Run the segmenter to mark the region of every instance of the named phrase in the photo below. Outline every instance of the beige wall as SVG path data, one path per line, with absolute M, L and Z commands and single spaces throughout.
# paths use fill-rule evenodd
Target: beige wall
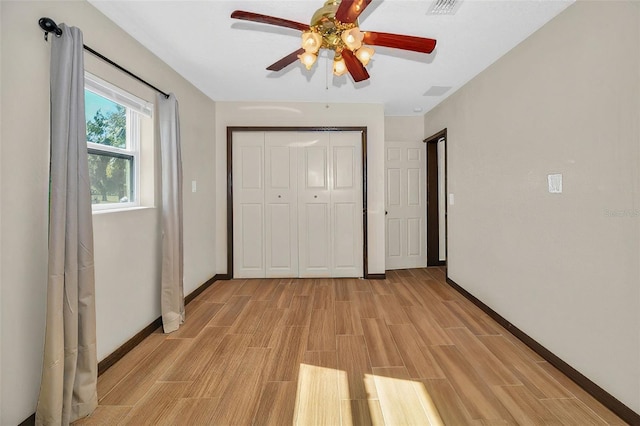
M 455 195 L 455 205 L 449 207 L 449 277 L 631 408 L 640 413 L 640 206 L 639 187 L 640 133 L 640 2 L 579 1 L 569 8 L 425 116 L 425 135 L 448 128 L 448 190 Z M 563 194 L 549 194 L 547 187 L 547 174 L 563 173 Z
M 424 130 L 424 118 L 421 114 L 420 116 L 389 116 L 384 119 L 385 126 L 384 131 L 385 137 L 385 141 L 410 142 L 421 141 L 425 139 Z
M 165 90 L 174 92 L 180 103 L 184 175 L 185 273 L 185 292 L 189 293 L 215 274 L 214 237 L 214 175 L 213 171 L 215 127 L 212 118 L 215 114 L 215 104 L 84 1 L 58 2 L 4 1 L 0 2 L 1 28 L 1 95 L 0 166 L 1 220 L 0 305 L 1 325 L 0 354 L 0 425 L 17 424 L 34 412 L 40 378 L 44 329 L 47 257 L 48 138 L 49 124 L 49 73 L 50 43 L 45 43 L 37 22 L 40 17 L 47 16 L 83 29 L 85 43 Z M 94 215 L 98 345 L 99 358 L 103 358 L 159 316 L 159 211 L 152 207 L 138 210 Z M 147 100 L 155 101 L 153 92 L 88 54 L 85 64 L 88 71 Z M 191 180 L 197 180 L 197 193 L 191 193 Z
M 216 203 L 217 207 L 216 228 L 217 241 L 216 256 L 219 273 L 226 273 L 227 260 L 226 235 L 226 126 L 366 126 L 368 130 L 367 148 L 368 184 L 368 240 L 369 250 L 368 272 L 372 274 L 384 273 L 385 252 L 384 247 L 384 178 L 383 174 L 384 122 L 383 108 L 381 104 L 330 104 L 328 108 L 326 104 L 314 103 L 283 103 L 220 102 L 216 104 Z

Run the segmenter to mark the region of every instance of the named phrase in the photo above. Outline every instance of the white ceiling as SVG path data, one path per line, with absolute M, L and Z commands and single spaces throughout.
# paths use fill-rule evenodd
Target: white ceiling
M 360 17 L 360 29 L 435 38 L 438 42 L 436 49 L 431 55 L 379 47 L 368 68 L 371 79 L 355 84 L 349 75 L 334 77 L 331 73 L 332 56 L 325 50 L 311 71 L 307 71 L 298 61 L 279 72 L 270 72 L 264 68 L 300 47 L 300 31 L 256 23 L 231 19 L 230 14 L 237 9 L 308 23 L 314 11 L 323 5 L 324 0 L 223 1 L 219 0 L 88 0 L 99 10 L 215 101 L 291 101 L 316 102 L 383 103 L 385 115 L 406 116 L 424 114 L 571 4 L 575 0 L 462 0 L 455 15 L 427 15 L 434 0 L 395 0 L 373 1 Z

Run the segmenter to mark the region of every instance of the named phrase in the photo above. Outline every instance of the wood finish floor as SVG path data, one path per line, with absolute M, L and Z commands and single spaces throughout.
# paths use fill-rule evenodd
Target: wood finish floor
M 619 425 L 625 423 L 573 383 L 446 284 L 443 268 L 388 271 L 386 280 L 328 279 L 276 279 L 217 281 L 187 306 L 187 321 L 175 334 L 163 335 L 159 329 L 98 378 L 99 407 L 92 416 L 75 424 L 172 425 L 292 425 L 410 425 L 444 424 L 449 425 L 545 424 L 556 425 Z

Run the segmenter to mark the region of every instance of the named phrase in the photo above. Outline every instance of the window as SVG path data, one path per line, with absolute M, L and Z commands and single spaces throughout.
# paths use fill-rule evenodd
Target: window
M 139 205 L 140 179 L 140 117 L 151 117 L 152 105 L 88 73 L 85 73 L 85 110 L 89 171 L 91 187 L 91 199 L 94 210 L 134 207 Z

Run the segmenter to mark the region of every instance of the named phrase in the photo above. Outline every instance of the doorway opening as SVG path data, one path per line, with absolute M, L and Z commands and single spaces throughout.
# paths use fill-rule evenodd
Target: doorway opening
M 447 257 L 447 203 L 446 162 L 447 156 L 446 152 L 447 128 L 423 140 L 427 146 L 426 152 L 427 170 L 427 266 L 441 266 L 446 265 Z

